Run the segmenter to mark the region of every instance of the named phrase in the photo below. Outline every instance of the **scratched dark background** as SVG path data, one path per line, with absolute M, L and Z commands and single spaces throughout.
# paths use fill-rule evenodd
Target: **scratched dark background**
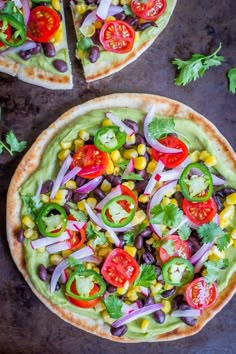
M 168 26 L 151 48 L 136 61 L 119 73 L 99 81 L 88 84 L 84 80 L 80 63 L 72 58 L 75 47 L 75 38 L 71 22 L 70 7 L 66 6 L 66 15 L 74 78 L 74 89 L 70 91 L 52 91 L 30 85 L 4 74 L 0 74 L 0 103 L 3 113 L 0 129 L 1 135 L 12 128 L 19 139 L 27 140 L 29 148 L 39 133 L 69 108 L 96 97 L 117 92 L 134 92 L 158 94 L 182 101 L 205 116 L 213 122 L 236 150 L 236 95 L 229 94 L 226 73 L 231 67 L 236 66 L 236 0 L 179 0 L 172 18 Z M 5 226 L 5 203 L 7 189 L 11 178 L 23 154 L 12 156 L 5 153 L 0 156 L 0 235 L 0 353 L 14 354 L 21 353 L 44 354 L 55 353 L 104 354 L 117 353 L 128 354 L 134 351 L 138 354 L 152 353 L 225 354 L 236 354 L 235 320 L 236 316 L 236 296 L 198 335 L 168 343 L 148 343 L 127 345 L 114 343 L 84 332 L 64 322 L 46 308 L 31 291 L 19 272 L 11 258 L 6 239 Z M 187 59 L 194 53 L 209 54 L 222 42 L 222 54 L 225 58 L 223 65 L 209 70 L 203 78 L 185 87 L 177 87 L 173 83 L 176 72 L 171 60 L 175 57 Z

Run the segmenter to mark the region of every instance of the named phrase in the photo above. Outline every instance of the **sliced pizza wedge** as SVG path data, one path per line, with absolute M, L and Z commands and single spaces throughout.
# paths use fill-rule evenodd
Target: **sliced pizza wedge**
M 79 1 L 71 0 L 71 6 L 77 41 L 76 57 L 81 60 L 85 77 L 87 82 L 93 81 L 107 76 L 117 72 L 139 57 L 155 40 L 167 25 L 174 10 L 177 0 L 109 0 L 93 1 L 83 0 Z
M 51 89 L 71 89 L 73 86 L 71 68 L 66 37 L 66 33 L 63 7 L 61 3 L 57 0 L 41 3 L 36 0 L 32 1 L 30 6 L 29 0 L 23 1 L 6 1 L 3 5 L 0 15 L 0 72 L 6 73 L 13 76 L 17 76 L 21 80 L 36 85 Z

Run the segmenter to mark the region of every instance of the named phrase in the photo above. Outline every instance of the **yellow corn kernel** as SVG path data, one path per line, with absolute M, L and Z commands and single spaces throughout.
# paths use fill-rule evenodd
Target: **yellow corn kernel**
M 115 150 L 111 152 L 110 155 L 111 158 L 113 162 L 118 162 L 121 156 L 120 152 L 118 151 L 120 150 Z
M 171 302 L 168 300 L 163 300 L 162 302 L 163 306 L 161 310 L 166 314 L 170 312 L 172 308 L 171 306 Z
M 111 175 L 109 174 L 113 174 L 114 170 L 114 165 L 111 159 L 109 157 L 108 159 L 108 163 L 106 169 L 106 174 Z
M 55 45 L 59 45 L 63 40 L 64 38 L 63 29 L 61 25 L 59 28 L 53 36 L 51 40 L 50 41 Z
M 105 236 L 110 243 L 113 244 L 114 244 L 114 241 L 110 235 L 108 231 L 106 231 L 105 234 Z
M 129 290 L 126 295 L 127 295 L 128 299 L 131 301 L 136 301 L 138 299 L 138 295 L 137 295 L 136 291 L 132 290 Z
M 226 197 L 226 201 L 228 205 L 235 205 L 236 203 L 236 192 L 235 192 L 231 194 Z
M 38 234 L 36 230 L 33 230 L 33 232 L 30 238 L 30 240 L 33 240 L 31 241 L 38 239 Z
M 168 228 L 164 225 L 159 225 L 160 229 L 162 232 L 162 233 L 166 231 L 167 229 Z
M 197 162 L 199 160 L 200 152 L 197 150 L 194 151 L 189 155 L 191 160 L 193 161 L 191 162 Z
M 100 248 L 98 252 L 98 256 L 103 257 L 107 257 L 111 252 L 111 248 L 107 247 L 108 248 Z
M 111 318 L 108 314 L 106 310 L 102 312 L 102 316 L 104 321 L 105 322 L 111 325 L 114 321 L 114 318 Z
M 86 210 L 84 205 L 84 201 L 82 200 L 83 201 L 79 201 L 77 204 L 77 206 L 78 210 L 85 211 Z
M 61 5 L 59 0 L 52 0 L 52 5 L 55 10 L 60 11 L 61 9 Z
M 62 251 L 62 257 L 64 258 L 70 256 L 70 255 L 72 252 L 72 250 L 66 250 Z
M 59 255 L 55 254 L 51 255 L 49 258 L 50 262 L 52 265 L 56 265 L 60 263 L 62 261 L 63 257 Z
M 112 0 L 112 5 L 116 5 L 115 6 L 119 5 L 119 0 Z
M 68 189 L 72 189 L 73 190 L 77 188 L 77 185 L 75 181 L 70 180 L 66 182 L 66 188 Z
M 104 119 L 102 122 L 102 126 L 104 127 L 109 126 L 113 126 L 113 124 L 111 120 L 107 118 L 108 119 Z
M 177 192 L 178 191 L 181 191 L 180 185 L 178 183 L 175 188 Z
M 60 145 L 62 149 L 70 149 L 72 146 L 72 142 L 65 141 L 61 141 Z
M 88 270 L 92 270 L 93 269 L 93 265 L 91 263 L 87 263 L 86 266 L 87 271 Z
M 205 161 L 210 155 L 206 150 L 202 150 L 204 151 L 201 151 L 199 155 L 199 159 Z
M 85 130 L 80 130 L 78 134 L 78 137 L 82 139 L 84 141 L 90 140 L 89 139 L 89 132 L 88 132 Z
M 152 237 L 148 239 L 144 242 L 150 245 L 152 245 L 154 241 L 154 238 Z
M 29 239 L 30 238 L 33 236 L 35 231 L 31 228 L 29 228 L 25 230 L 24 233 L 25 238 Z
M 104 311 L 106 308 L 103 302 L 101 301 L 99 301 L 95 307 L 95 311 L 98 312 Z
M 145 157 L 141 156 L 140 156 L 136 158 L 134 158 L 134 165 L 135 169 L 140 170 L 144 170 L 147 164 L 147 161 Z
M 100 270 L 99 267 L 93 267 L 93 270 L 99 274 L 100 274 Z
M 147 172 L 151 174 L 153 173 L 156 167 L 157 163 L 155 160 L 151 160 L 148 164 L 147 168 Z
M 235 228 L 231 231 L 230 235 L 232 239 L 236 240 L 236 228 Z
M 169 204 L 170 204 L 170 198 L 166 197 L 164 197 L 161 203 L 161 205 L 165 206 Z
M 104 192 L 109 192 L 111 189 L 111 183 L 105 179 L 102 183 L 100 187 L 100 189 Z
M 134 224 L 132 225 L 137 225 L 143 222 L 146 218 L 147 217 L 144 211 L 142 210 L 138 210 L 135 214 L 135 215 L 132 222 Z
M 204 269 L 201 273 L 201 275 L 205 277 L 206 275 L 207 277 L 207 273 L 208 274 L 206 269 Z
M 175 192 L 176 190 L 177 189 L 173 188 L 169 190 L 166 194 L 167 197 L 171 197 Z
M 65 203 L 65 199 L 55 199 L 57 198 L 51 200 L 50 199 L 51 203 L 55 203 L 61 206 L 63 206 Z
M 137 42 L 140 38 L 140 32 L 135 32 L 135 36 L 134 41 L 136 41 Z
M 81 3 L 75 6 L 75 8 L 77 13 L 81 15 L 83 15 L 86 11 L 87 9 L 85 3 Z
M 135 134 L 131 134 L 133 135 L 126 135 L 126 143 L 129 144 L 135 144 L 136 140 Z
M 120 0 L 120 4 L 123 5 L 129 5 L 131 2 L 131 0 Z
M 135 183 L 132 181 L 126 181 L 128 182 L 123 182 L 122 185 L 123 185 L 130 189 L 131 190 L 133 190 L 135 187 Z
M 135 256 L 137 252 L 137 251 L 136 247 L 127 245 L 125 245 L 124 248 L 124 250 L 128 253 L 133 257 L 135 257 Z
M 143 332 L 147 332 L 148 327 L 149 325 L 149 321 L 146 319 L 144 319 L 141 323 L 140 327 L 142 331 Z
M 176 199 L 175 198 L 171 198 L 170 201 L 170 203 L 176 206 L 177 207 L 178 207 L 178 203 Z
M 160 283 L 156 283 L 152 285 L 150 286 L 152 287 L 150 287 L 152 295 L 156 295 L 157 294 L 161 291 L 163 290 L 163 285 Z
M 78 138 L 79 139 L 74 140 L 74 145 L 75 151 L 76 151 L 83 146 L 84 146 L 84 141 L 82 139 Z
M 230 222 L 234 215 L 235 209 L 236 208 L 232 205 L 229 205 L 222 210 L 219 215 L 220 223 L 220 227 L 223 229 L 228 226 Z
M 50 201 L 50 197 L 48 195 L 44 194 L 40 194 L 40 200 L 44 203 L 49 203 Z
M 141 194 L 138 198 L 138 201 L 142 203 L 147 203 L 149 200 L 149 196 L 147 195 L 142 194 L 142 196 Z
M 40 247 L 39 249 L 38 247 L 36 251 L 39 253 L 43 253 L 45 251 L 45 247 Z
M 59 190 L 56 192 L 55 199 L 59 200 L 61 199 L 65 199 L 68 193 L 68 191 L 66 190 L 63 189 Z
M 174 287 L 173 286 L 166 283 L 164 285 L 164 289 L 166 290 L 170 290 Z
M 210 155 L 204 162 L 207 167 L 212 167 L 216 165 L 217 164 L 217 160 L 214 156 Z
M 139 144 L 137 147 L 137 151 L 139 155 L 144 155 L 146 152 L 146 148 L 145 144 Z
M 30 229 L 34 228 L 35 224 L 31 217 L 29 216 L 24 216 L 22 220 L 22 223 L 29 228 L 32 228 Z
M 97 203 L 97 200 L 93 197 L 88 197 L 90 198 L 87 198 L 86 202 L 88 203 L 86 204 L 90 204 L 88 205 L 93 209 L 94 209 Z
M 120 174 L 120 168 L 121 167 L 117 166 L 115 167 L 114 168 L 113 174 L 116 176 L 119 176 Z
M 114 21 L 117 19 L 113 16 L 108 16 L 105 20 L 104 22 Z
M 71 151 L 68 149 L 63 149 L 61 150 L 60 150 L 57 156 L 60 161 L 64 161 L 66 157 L 70 154 Z
M 138 153 L 137 150 L 136 150 L 133 148 L 129 149 L 126 149 L 123 153 L 123 155 L 125 159 L 129 159 L 138 157 Z
M 120 295 L 124 295 L 127 291 L 129 287 L 129 284 L 130 286 L 128 279 L 124 284 L 124 286 L 122 287 L 118 287 L 117 289 L 117 293 Z
M 236 239 L 234 239 L 233 242 L 232 246 L 235 248 L 236 248 Z
M 101 28 L 103 24 L 103 22 L 98 20 L 98 22 L 97 20 L 94 24 L 95 29 L 101 29 Z
M 208 259 L 212 261 L 216 261 L 220 259 L 224 259 L 225 257 L 225 252 L 223 251 L 219 251 L 218 247 L 217 246 L 213 246 L 209 253 L 209 255 Z

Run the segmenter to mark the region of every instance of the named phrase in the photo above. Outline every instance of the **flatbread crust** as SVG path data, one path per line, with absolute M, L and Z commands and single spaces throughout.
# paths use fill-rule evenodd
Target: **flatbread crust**
M 115 73 L 119 71 L 134 61 L 153 44 L 153 43 L 165 28 L 169 21 L 176 5 L 177 0 L 169 0 L 170 3 L 168 8 L 169 14 L 163 22 L 161 28 L 152 28 L 152 32 L 154 33 L 153 37 L 141 42 L 138 40 L 135 42 L 133 50 L 127 54 L 123 54 L 109 53 L 109 59 L 103 60 L 102 58 L 95 63 L 89 63 L 87 60 L 81 59 L 84 72 L 85 78 L 87 82 L 91 82 L 105 77 Z M 72 12 L 74 23 L 76 33 L 79 33 L 80 23 L 76 18 L 72 6 Z M 80 60 L 79 56 L 76 57 Z
M 40 135 L 21 161 L 11 181 L 8 192 L 7 199 L 7 236 L 10 249 L 13 258 L 18 268 L 36 296 L 53 312 L 67 322 L 83 330 L 113 341 L 131 343 L 146 341 L 166 341 L 173 340 L 192 335 L 201 330 L 206 324 L 211 319 L 228 303 L 236 291 L 236 273 L 232 276 L 227 286 L 220 294 L 216 303 L 201 316 L 195 327 L 189 327 L 184 324 L 178 328 L 170 332 L 150 338 L 142 338 L 133 340 L 125 337 L 113 337 L 110 332 L 110 327 L 101 321 L 96 321 L 71 312 L 53 304 L 35 289 L 28 276 L 24 260 L 23 247 L 16 239 L 16 235 L 21 226 L 20 216 L 21 202 L 18 189 L 37 169 L 48 143 L 66 126 L 80 116 L 84 115 L 89 112 L 99 109 L 105 109 L 123 107 L 138 109 L 142 111 L 147 111 L 153 103 L 156 108 L 156 114 L 166 116 L 176 117 L 190 120 L 198 125 L 208 135 L 210 140 L 215 143 L 224 162 L 227 165 L 236 173 L 236 156 L 231 146 L 212 123 L 202 116 L 187 106 L 179 102 L 164 97 L 145 94 L 128 94 L 115 94 L 94 99 L 73 108 L 64 114 L 44 131 Z

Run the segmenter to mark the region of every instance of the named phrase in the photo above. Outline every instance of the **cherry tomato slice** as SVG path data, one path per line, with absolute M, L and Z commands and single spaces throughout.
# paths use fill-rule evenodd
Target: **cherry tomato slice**
M 133 283 L 138 276 L 139 272 L 139 266 L 135 259 L 122 249 L 116 248 L 109 255 L 106 259 L 102 267 L 101 272 L 105 280 L 110 284 L 116 287 L 120 287 L 124 286 L 125 282 L 128 280 L 130 284 Z
M 185 214 L 191 222 L 195 223 L 197 225 L 202 225 L 203 223 L 207 223 L 211 221 L 216 214 L 217 210 L 217 206 L 213 198 L 208 199 L 207 201 L 199 202 L 192 202 L 184 198 L 182 203 L 182 207 Z
M 165 167 L 170 168 L 174 168 L 176 167 L 184 161 L 188 155 L 188 149 L 187 147 L 182 141 L 175 137 L 171 136 L 168 136 L 158 141 L 165 146 L 173 148 L 181 149 L 182 151 L 178 153 L 174 154 L 163 153 L 158 151 L 153 148 L 151 153 L 153 158 L 157 161 L 161 160 L 165 166 Z
M 131 9 L 132 11 L 136 16 L 147 20 L 154 21 L 163 14 L 166 8 L 167 4 L 166 5 L 166 0 L 148 0 L 144 1 L 138 0 L 132 0 L 131 3 Z
M 11 27 L 8 23 L 7 27 L 3 32 L 6 36 L 6 40 L 9 41 L 11 37 Z M 0 32 L 2 32 L 2 27 L 3 23 L 4 22 L 0 21 Z M 0 41 L 0 48 L 5 46 L 5 44 Z
M 78 174 L 78 176 L 89 179 L 92 179 L 101 175 L 106 171 L 106 169 L 108 162 L 108 158 L 106 153 L 101 151 L 98 149 L 93 145 L 86 145 L 82 147 L 74 154 L 72 163 L 70 167 L 71 168 L 78 166 L 82 168 Z
M 67 295 L 67 299 L 74 305 L 78 307 L 85 308 L 90 308 L 95 306 L 100 300 L 100 298 L 98 298 L 91 300 L 81 300 L 75 299 Z M 90 296 L 98 292 L 99 288 L 95 283 L 89 294 Z M 78 293 L 76 289 L 76 285 L 75 280 L 71 285 L 71 292 L 72 292 L 76 295 L 78 295 Z
M 138 205 L 138 200 L 137 198 L 131 190 L 127 187 L 123 185 L 120 185 L 122 195 L 126 195 L 130 197 L 131 197 L 134 201 L 137 209 Z
M 166 240 L 171 240 L 173 243 L 173 254 L 169 254 L 163 247 L 160 247 L 159 254 L 160 252 L 160 257 L 163 263 L 165 263 L 171 259 L 174 258 L 178 257 L 182 258 L 189 259 L 191 255 L 191 250 L 188 242 L 180 239 L 178 235 L 171 235 L 166 238 Z
M 27 27 L 27 36 L 36 42 L 44 43 L 49 42 L 55 33 L 59 28 L 60 24 L 60 17 L 58 13 L 50 7 L 46 6 L 37 6 L 31 10 Z
M 135 36 L 135 32 L 132 27 L 123 21 L 115 20 L 117 21 L 111 21 L 105 22 L 101 29 L 100 34 L 100 41 L 104 49 L 111 52 L 122 54 L 130 52 L 132 50 Z
M 201 310 L 206 309 L 213 305 L 216 301 L 218 296 L 218 289 L 216 283 L 209 284 L 205 282 L 204 278 L 198 278 L 194 280 L 187 286 L 186 291 L 186 299 L 188 303 L 192 308 Z

